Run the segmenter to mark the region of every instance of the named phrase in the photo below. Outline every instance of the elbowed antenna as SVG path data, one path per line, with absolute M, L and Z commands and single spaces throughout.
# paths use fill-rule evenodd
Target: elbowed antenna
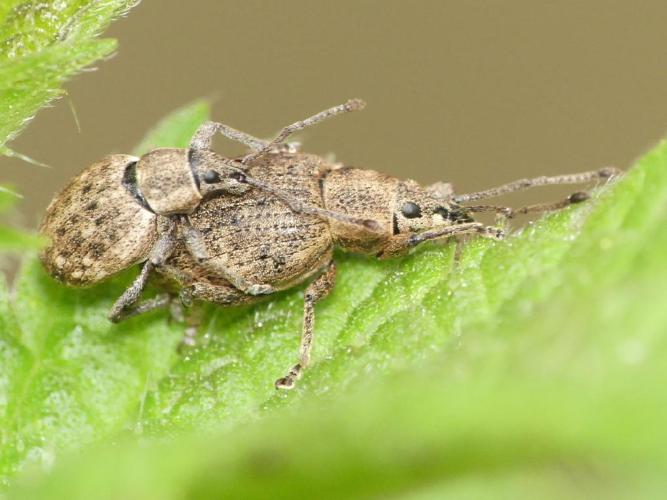
M 350 216 L 305 203 L 287 191 L 274 187 L 269 184 L 254 178 L 248 175 L 243 168 L 245 165 L 235 160 L 225 159 L 223 163 L 238 174 L 238 181 L 252 186 L 276 196 L 284 202 L 293 210 L 298 213 L 302 213 L 319 216 L 323 218 L 332 219 L 342 223 L 359 226 L 366 230 L 379 233 L 382 232 L 382 226 L 376 220 L 359 218 Z

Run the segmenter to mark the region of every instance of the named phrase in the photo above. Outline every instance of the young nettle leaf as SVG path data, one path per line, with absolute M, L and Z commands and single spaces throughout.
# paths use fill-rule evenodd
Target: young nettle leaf
M 69 77 L 95 61 L 110 54 L 116 46 L 115 40 L 98 40 L 94 38 L 116 17 L 127 11 L 137 2 L 126 0 L 92 1 L 88 0 L 38 1 L 9 0 L 0 3 L 0 142 L 0 154 L 23 156 L 10 151 L 5 144 L 16 136 L 42 105 L 62 93 L 60 86 Z M 47 350 L 41 342 L 54 341 L 58 338 L 57 319 L 67 312 L 67 306 L 42 295 L 43 303 L 38 299 L 38 294 L 33 288 L 28 295 L 26 306 L 23 284 L 31 266 L 29 262 L 18 282 L 15 294 L 17 307 L 10 306 L 8 288 L 3 284 L 0 294 L 2 309 L 0 316 L 0 483 L 5 486 L 23 462 L 49 463 L 54 455 L 69 439 L 65 434 L 58 435 L 47 430 L 55 422 L 63 428 L 66 419 L 74 434 L 82 436 L 87 434 L 74 412 L 67 412 L 69 395 L 52 385 L 55 358 L 44 354 Z M 0 251 L 13 251 L 38 248 L 44 243 L 43 238 L 4 224 L 0 228 Z M 0 190 L 0 213 L 6 214 L 20 197 L 3 186 Z M 46 282 L 43 293 L 47 295 L 52 282 Z M 54 377 L 66 385 L 70 383 L 64 377 Z M 80 295 L 94 301 L 93 295 Z M 67 415 L 61 421 L 54 415 Z M 30 325 L 37 325 L 38 331 L 31 330 Z M 34 401 L 43 401 L 41 407 Z M 76 323 L 78 329 L 85 328 Z
M 586 491 L 589 495 L 654 497 L 665 489 L 665 382 L 667 374 L 665 287 L 667 280 L 667 143 L 663 143 L 638 162 L 625 177 L 601 191 L 592 202 L 547 217 L 502 242 L 475 240 L 466 246 L 457 266 L 453 264 L 452 249 L 431 247 L 402 260 L 384 263 L 350 256 L 341 260 L 339 288 L 319 306 L 318 341 L 313 369 L 292 394 L 275 393 L 268 382 L 288 362 L 298 341 L 301 301 L 298 290 L 256 307 L 233 310 L 206 308 L 204 344 L 175 357 L 166 377 L 149 387 L 138 404 L 134 427 L 160 435 L 216 427 L 203 439 L 183 436 L 157 446 L 137 447 L 130 438 L 119 448 L 92 451 L 62 467 L 39 484 L 19 491 L 22 498 L 88 498 L 100 491 L 119 498 L 155 494 L 161 498 L 297 496 L 323 490 L 333 497 L 419 495 L 440 497 L 461 494 L 476 498 L 491 489 L 514 498 L 533 498 L 536 490 L 569 496 Z M 35 272 L 33 286 L 44 287 L 45 276 Z
M 142 402 L 152 387 L 167 376 L 169 367 L 178 357 L 177 346 L 184 334 L 183 326 L 170 323 L 164 315 L 142 318 L 114 326 L 106 319 L 112 303 L 122 292 L 132 271 L 100 286 L 87 289 L 71 289 L 58 283 L 45 273 L 37 259 L 31 256 L 24 264 L 17 281 L 12 316 L 16 317 L 12 329 L 2 329 L 0 337 L 9 346 L 1 351 L 14 358 L 14 350 L 22 355 L 11 363 L 0 364 L 0 378 L 9 391 L 5 408 L 0 407 L 0 428 L 4 430 L 0 450 L 0 476 L 5 486 L 17 470 L 30 465 L 49 466 L 62 451 L 101 440 L 125 431 L 134 432 L 141 429 L 143 417 Z M 179 140 L 191 136 L 195 128 L 208 117 L 209 107 L 202 101 L 198 101 L 165 118 L 156 129 L 166 136 Z M 160 141 L 159 136 L 152 135 L 146 141 Z
M 37 111 L 50 100 L 62 94 L 61 84 L 68 78 L 90 64 L 112 53 L 116 46 L 115 39 L 98 40 L 94 38 L 107 27 L 111 20 L 124 13 L 135 4 L 137 0 L 64 0 L 60 1 L 13 0 L 0 3 L 0 113 L 0 147 L 16 136 Z
M 25 231 L 0 223 L 0 251 L 15 251 L 38 248 L 43 242 L 43 238 Z M 20 195 L 10 188 L 5 186 L 0 186 L 0 220 L 7 216 L 7 212 L 10 211 L 21 198 Z
M 206 100 L 200 99 L 186 105 L 171 112 L 158 123 L 153 129 L 149 131 L 141 142 L 134 149 L 132 154 L 140 156 L 153 149 L 161 147 L 183 148 L 187 147 L 191 139 L 200 125 L 209 118 L 210 112 L 210 103 Z

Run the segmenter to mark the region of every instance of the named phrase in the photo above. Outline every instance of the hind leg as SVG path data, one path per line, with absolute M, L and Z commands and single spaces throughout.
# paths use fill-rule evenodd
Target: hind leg
M 305 368 L 309 365 L 312 347 L 315 316 L 314 306 L 318 301 L 327 296 L 334 287 L 336 270 L 335 263 L 331 261 L 326 270 L 315 279 L 307 288 L 304 295 L 304 309 L 302 333 L 299 360 L 295 365 L 291 367 L 286 375 L 275 382 L 276 389 L 292 389 L 297 381 L 301 376 Z

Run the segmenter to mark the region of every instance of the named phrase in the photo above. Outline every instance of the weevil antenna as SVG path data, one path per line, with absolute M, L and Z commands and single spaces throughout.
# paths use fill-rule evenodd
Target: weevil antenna
M 267 183 L 249 176 L 242 167 L 246 166 L 236 160 L 225 159 L 225 164 L 232 170 L 239 174 L 239 182 L 242 182 L 274 195 L 289 206 L 293 211 L 318 216 L 322 218 L 335 220 L 342 223 L 357 226 L 373 232 L 382 232 L 382 225 L 376 220 L 355 217 L 321 208 L 311 204 L 305 203 L 292 194 L 282 189 L 274 187 Z

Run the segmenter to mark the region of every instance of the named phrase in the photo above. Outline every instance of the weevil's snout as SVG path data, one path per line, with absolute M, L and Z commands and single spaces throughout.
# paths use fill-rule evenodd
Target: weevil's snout
M 474 222 L 474 220 L 467 209 L 462 206 L 452 203 L 450 203 L 445 206 L 439 206 L 435 209 L 435 213 L 439 215 L 442 219 L 444 221 L 448 223 L 465 223 Z
M 449 225 L 473 221 L 465 208 L 448 200 L 443 198 L 440 192 L 433 192 L 431 188 L 423 188 L 413 181 L 404 181 L 399 186 L 397 204 L 394 211 L 394 234 L 410 232 L 416 232 Z

